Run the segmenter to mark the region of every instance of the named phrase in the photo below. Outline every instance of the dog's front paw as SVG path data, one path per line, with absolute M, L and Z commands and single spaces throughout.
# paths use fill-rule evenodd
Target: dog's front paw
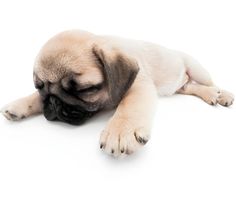
M 100 148 L 102 149 L 108 154 L 112 155 L 116 157 L 123 155 L 127 155 L 131 154 L 136 151 L 142 146 L 146 144 L 148 141 L 150 136 L 150 132 L 147 128 L 139 126 L 138 125 L 140 124 L 135 124 L 138 126 L 134 126 L 134 124 L 126 120 L 122 119 L 112 119 L 109 123 L 105 130 L 102 133 L 100 139 Z
M 31 108 L 27 106 L 20 100 L 14 102 L 9 104 L 2 108 L 1 113 L 9 120 L 13 121 L 17 121 L 22 119 L 26 117 L 27 117 L 28 108 L 29 109 Z

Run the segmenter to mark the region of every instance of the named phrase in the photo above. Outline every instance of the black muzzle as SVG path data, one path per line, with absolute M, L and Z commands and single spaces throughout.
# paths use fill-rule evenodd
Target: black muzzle
M 88 119 L 93 116 L 96 112 L 94 112 L 86 111 L 85 109 L 80 106 L 74 105 L 70 105 L 64 102 L 57 97 L 53 95 L 49 95 L 43 102 L 44 105 L 43 110 L 44 115 L 47 120 L 52 121 L 60 121 L 74 125 L 79 125 L 83 123 Z

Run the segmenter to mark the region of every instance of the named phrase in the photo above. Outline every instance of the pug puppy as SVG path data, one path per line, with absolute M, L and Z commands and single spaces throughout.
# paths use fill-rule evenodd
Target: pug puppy
M 46 118 L 51 121 L 57 120 L 72 124 L 81 124 L 101 110 L 117 108 L 101 135 L 100 140 L 100 148 L 107 153 L 116 157 L 131 154 L 147 143 L 150 137 L 152 122 L 155 112 L 158 95 L 172 95 L 176 93 L 196 96 L 200 98 L 210 105 L 214 105 L 219 104 L 225 106 L 229 106 L 233 104 L 234 98 L 232 94 L 217 87 L 213 82 L 207 71 L 195 60 L 187 54 L 165 48 L 161 46 L 147 42 L 130 40 L 108 36 L 99 36 L 86 32 L 77 30 L 62 32 L 51 39 L 43 46 L 36 59 L 33 73 L 34 83 L 37 91 L 29 96 L 18 100 L 6 106 L 2 110 L 3 115 L 10 120 L 19 120 L 42 112 Z

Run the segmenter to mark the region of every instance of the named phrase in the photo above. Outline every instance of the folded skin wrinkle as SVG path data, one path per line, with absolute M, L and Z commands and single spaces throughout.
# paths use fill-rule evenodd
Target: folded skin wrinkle
M 67 104 L 62 101 L 57 97 L 53 95 L 50 95 L 45 99 L 43 105 L 44 103 L 43 111 L 45 118 L 50 121 L 54 121 L 56 120 L 64 122 L 75 125 L 79 125 L 83 123 L 87 119 L 88 119 L 93 116 L 96 112 L 91 112 L 87 111 L 80 106 L 72 105 Z

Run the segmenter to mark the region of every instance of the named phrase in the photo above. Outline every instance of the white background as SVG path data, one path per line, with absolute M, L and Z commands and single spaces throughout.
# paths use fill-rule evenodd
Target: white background
M 0 122 L 0 199 L 22 198 L 27 199 L 53 199 L 95 198 L 114 199 L 118 198 L 193 199 L 197 198 L 206 199 L 236 199 L 236 126 L 235 121 L 236 115 L 235 106 L 228 108 L 218 106 L 212 107 L 193 96 L 176 96 L 160 99 L 150 142 L 138 153 L 130 157 L 119 160 L 109 157 L 101 152 L 98 145 L 99 136 L 112 112 L 104 113 L 94 118 L 82 126 L 75 127 L 64 124 L 48 122 L 41 116 L 14 123 L 7 121 L 1 115 Z M 200 0 L 196 1 L 189 0 L 137 1 L 108 1 L 68 0 L 56 1 L 9 0 L 1 1 L 0 10 L 0 89 L 1 93 L 0 106 L 34 91 L 32 80 L 32 68 L 35 57 L 41 46 L 52 36 L 58 32 L 68 29 L 83 29 L 99 34 L 109 34 L 150 41 L 158 43 L 170 48 L 182 50 L 194 56 L 208 69 L 217 85 L 236 94 L 236 86 L 235 73 L 236 61 L 235 57 L 236 51 L 236 8 L 235 1 Z

